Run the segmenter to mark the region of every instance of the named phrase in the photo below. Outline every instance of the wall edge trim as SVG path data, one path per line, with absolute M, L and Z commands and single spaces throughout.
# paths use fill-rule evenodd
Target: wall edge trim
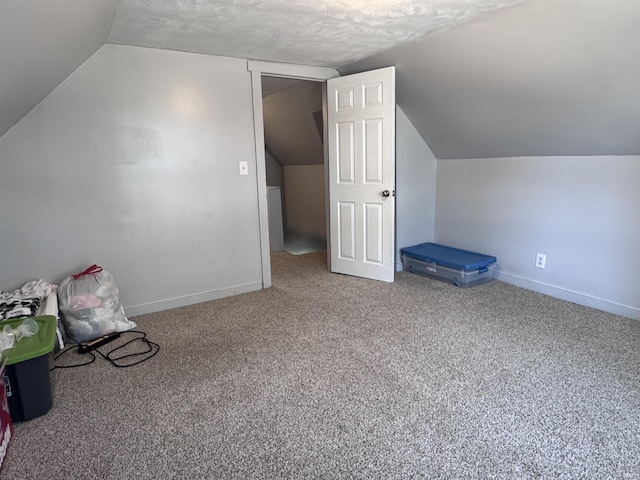
M 637 320 L 640 320 L 640 308 L 622 304 L 583 293 L 552 285 L 503 272 L 498 272 L 495 278 L 501 281 L 530 290 L 584 306 L 593 308 L 614 314 L 619 315 Z
M 133 306 L 125 307 L 125 312 L 128 317 L 132 317 L 186 306 L 236 295 L 256 291 L 262 289 L 262 282 L 252 283 L 216 290 L 194 294 L 190 294 L 178 297 Z

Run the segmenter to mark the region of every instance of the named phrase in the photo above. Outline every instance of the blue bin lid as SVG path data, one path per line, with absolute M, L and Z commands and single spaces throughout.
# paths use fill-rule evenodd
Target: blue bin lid
M 401 249 L 401 253 L 409 257 L 420 260 L 436 263 L 446 267 L 465 270 L 476 270 L 490 265 L 496 262 L 496 257 L 470 251 L 464 250 L 429 242 L 414 246 Z

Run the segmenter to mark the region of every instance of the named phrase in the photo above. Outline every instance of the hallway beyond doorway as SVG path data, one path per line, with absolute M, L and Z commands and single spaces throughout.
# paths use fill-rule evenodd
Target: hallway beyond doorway
M 287 232 L 285 235 L 284 250 L 290 254 L 297 255 L 326 250 L 326 238 L 324 238 L 317 236 L 306 234 Z

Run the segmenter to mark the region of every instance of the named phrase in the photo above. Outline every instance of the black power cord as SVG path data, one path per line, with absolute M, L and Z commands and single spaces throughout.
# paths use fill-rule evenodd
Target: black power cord
M 94 352 L 98 353 L 101 357 L 110 362 L 114 367 L 121 368 L 126 368 L 134 366 L 144 362 L 156 355 L 160 351 L 160 346 L 156 343 L 146 338 L 146 333 L 135 330 L 128 330 L 130 331 L 120 332 L 121 336 L 132 334 L 138 335 L 130 340 L 106 353 L 101 352 L 98 348 L 92 348 L 84 343 L 73 344 L 58 353 L 53 357 L 57 364 L 49 371 L 59 368 L 75 368 L 85 366 L 93 363 L 96 359 Z M 90 356 L 90 360 L 85 362 L 69 365 L 58 365 L 57 360 L 67 353 L 76 349 L 79 354 Z M 115 356 L 115 352 L 135 343 L 140 343 L 145 349 L 137 352 Z M 138 360 L 121 363 L 126 359 L 134 359 Z M 146 355 L 142 358 L 139 357 Z

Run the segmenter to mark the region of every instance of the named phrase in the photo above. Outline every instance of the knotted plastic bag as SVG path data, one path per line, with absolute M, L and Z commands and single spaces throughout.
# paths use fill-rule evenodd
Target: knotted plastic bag
M 94 264 L 83 272 L 68 277 L 58 286 L 58 296 L 59 308 L 65 332 L 72 341 L 79 342 L 86 342 L 110 333 L 129 330 L 137 326 L 134 322 L 127 319 L 119 297 L 119 292 L 113 276 L 99 266 Z

